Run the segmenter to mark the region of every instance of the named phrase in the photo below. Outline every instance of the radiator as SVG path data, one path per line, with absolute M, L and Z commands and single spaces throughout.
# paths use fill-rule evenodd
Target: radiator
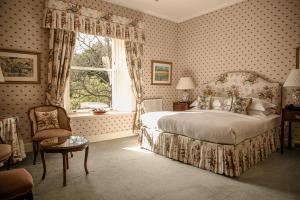
M 160 98 L 154 98 L 152 99 L 146 99 L 143 101 L 144 111 L 147 112 L 151 112 L 162 111 L 162 99 Z

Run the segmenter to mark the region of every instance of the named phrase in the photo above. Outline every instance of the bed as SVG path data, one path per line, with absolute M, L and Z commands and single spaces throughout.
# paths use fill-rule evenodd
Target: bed
M 257 113 L 245 114 L 230 112 L 225 110 L 207 109 L 193 109 L 183 112 L 150 112 L 142 115 L 142 129 L 139 141 L 141 147 L 172 159 L 203 169 L 216 173 L 228 176 L 239 176 L 245 171 L 257 163 L 266 159 L 274 152 L 278 149 L 279 145 L 281 98 L 281 84 L 272 82 L 252 72 L 230 72 L 222 74 L 213 81 L 209 83 L 201 85 L 199 94 L 206 96 L 213 96 L 224 97 L 232 94 L 249 98 L 250 99 L 261 99 L 276 106 L 271 114 L 263 115 Z

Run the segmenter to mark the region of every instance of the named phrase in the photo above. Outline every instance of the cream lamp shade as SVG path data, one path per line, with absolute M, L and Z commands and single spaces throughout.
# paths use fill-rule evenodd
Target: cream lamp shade
M 284 87 L 291 87 L 300 88 L 300 69 L 292 69 L 290 73 L 283 86 Z
M 180 79 L 176 87 L 176 89 L 184 90 L 188 90 L 196 88 L 195 87 L 195 86 L 191 78 L 192 77 L 184 77 L 180 78 Z
M 195 86 L 191 78 L 192 77 L 181 77 L 176 87 L 176 89 L 181 90 L 183 90 L 181 98 L 181 102 L 188 102 L 189 100 L 189 94 L 188 90 L 194 89 L 195 87 Z
M 1 66 L 0 68 L 0 82 L 5 82 L 5 81 L 2 71 Z

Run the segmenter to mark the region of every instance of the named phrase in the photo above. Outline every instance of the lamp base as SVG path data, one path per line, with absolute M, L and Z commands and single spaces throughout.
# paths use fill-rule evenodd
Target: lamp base
M 187 90 L 183 90 L 182 93 L 181 100 L 179 101 L 184 102 L 188 102 L 189 98 L 189 92 Z
M 299 103 L 298 105 L 300 105 L 300 94 L 300 89 L 295 89 L 297 90 L 293 93 L 292 97 L 297 101 L 295 102 Z

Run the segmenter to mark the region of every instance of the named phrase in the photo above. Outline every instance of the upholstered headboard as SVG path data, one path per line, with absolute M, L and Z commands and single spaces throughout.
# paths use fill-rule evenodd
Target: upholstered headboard
M 260 76 L 254 72 L 242 71 L 235 71 L 233 72 L 229 72 L 219 75 L 214 81 L 201 85 L 201 90 L 204 95 L 223 96 L 229 96 L 233 95 L 245 97 L 252 97 L 262 99 L 266 101 L 271 102 L 277 105 L 277 113 L 281 113 L 281 102 L 282 88 L 280 83 L 270 81 Z

